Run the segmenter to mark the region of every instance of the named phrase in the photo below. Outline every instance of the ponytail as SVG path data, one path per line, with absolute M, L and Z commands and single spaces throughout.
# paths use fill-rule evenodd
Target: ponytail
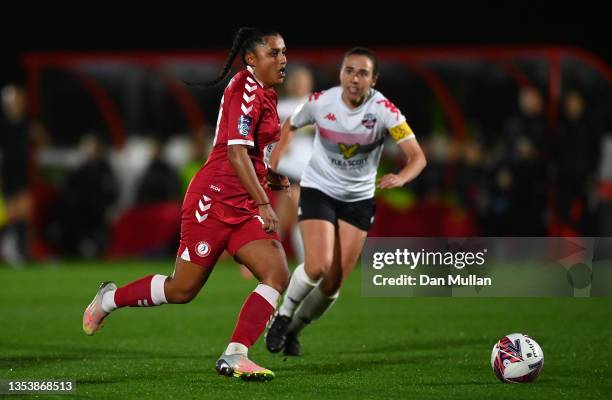
M 229 73 L 236 57 L 240 51 L 243 64 L 247 65 L 245 57 L 248 52 L 254 52 L 257 45 L 265 44 L 264 37 L 279 35 L 278 31 L 269 29 L 246 27 L 241 27 L 234 36 L 233 43 L 223 68 L 219 75 L 211 81 L 202 83 L 196 82 L 184 82 L 185 84 L 206 87 L 211 87 L 217 85 L 225 79 Z

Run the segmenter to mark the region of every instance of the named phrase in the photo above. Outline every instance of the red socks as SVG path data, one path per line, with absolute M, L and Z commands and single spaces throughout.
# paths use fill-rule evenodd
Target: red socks
M 167 303 L 164 291 L 164 284 L 167 277 L 163 275 L 150 275 L 132 282 L 116 290 L 114 296 L 114 300 L 117 307 L 124 307 L 128 306 L 133 307 L 146 307 L 159 305 Z
M 238 343 L 248 348 L 252 346 L 262 334 L 275 309 L 280 293 L 269 285 L 259 284 L 253 292 L 249 295 L 241 308 L 235 328 L 231 338 L 231 343 Z M 167 303 L 164 290 L 164 284 L 167 277 L 162 275 L 149 275 L 117 289 L 113 294 L 107 293 L 114 297 L 114 304 L 109 305 L 109 310 L 116 308 L 129 306 L 134 307 L 138 306 L 143 307 L 154 306 Z
M 242 307 L 233 333 L 230 341 L 233 343 L 240 343 L 244 345 L 248 348 L 254 344 L 263 332 L 276 307 L 276 304 L 280 295 L 278 291 L 271 287 L 260 283 L 255 290 L 248 296 Z

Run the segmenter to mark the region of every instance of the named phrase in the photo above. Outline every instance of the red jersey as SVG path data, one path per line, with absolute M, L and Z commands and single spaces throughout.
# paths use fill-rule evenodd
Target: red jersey
M 213 149 L 206 163 L 193 178 L 187 191 L 205 194 L 215 202 L 219 202 L 236 209 L 239 215 L 251 214 L 257 210 L 257 205 L 240 181 L 227 156 L 228 145 L 248 145 L 248 153 L 261 184 L 264 184 L 270 155 L 280 136 L 280 122 L 277 112 L 277 95 L 274 89 L 265 87 L 254 75 L 250 67 L 232 77 L 224 92 L 221 103 L 216 129 Z

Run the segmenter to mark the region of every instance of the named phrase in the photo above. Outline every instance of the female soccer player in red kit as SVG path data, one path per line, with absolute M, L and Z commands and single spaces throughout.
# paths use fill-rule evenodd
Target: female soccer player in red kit
M 285 255 L 277 234 L 278 219 L 263 188 L 267 185 L 276 190 L 288 187 L 288 180 L 268 169 L 269 156 L 279 138 L 280 125 L 276 109 L 277 97 L 274 86 L 282 83 L 285 77 L 286 49 L 283 38 L 277 31 L 256 28 L 241 28 L 236 35 L 224 69 L 217 79 L 205 85 L 211 86 L 221 82 L 227 75 L 238 52 L 246 68 L 232 78 L 224 91 L 218 116 L 213 149 L 206 163 L 193 178 L 184 199 L 181 216 L 181 237 L 173 276 L 150 275 L 118 288 L 111 282 L 104 282 L 83 315 L 83 330 L 91 336 L 99 329 L 104 318 L 115 309 L 128 306 L 150 307 L 168 303 L 177 304 L 186 303 L 193 299 L 207 280 L 219 256 L 226 250 L 239 262 L 247 266 L 260 283 L 244 302 L 228 347 L 217 361 L 216 368 L 220 374 L 238 377 L 247 380 L 268 380 L 274 378 L 274 373 L 248 360 L 248 350 L 261 335 L 276 306 L 278 298 L 288 284 L 289 272 Z

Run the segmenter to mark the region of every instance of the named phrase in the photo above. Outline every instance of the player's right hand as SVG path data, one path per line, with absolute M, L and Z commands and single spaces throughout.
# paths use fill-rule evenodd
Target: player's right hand
M 279 221 L 277 216 L 270 204 L 269 204 L 259 206 L 259 214 L 263 221 L 263 227 L 266 233 L 271 233 L 277 231 L 279 226 Z
M 270 189 L 274 191 L 278 191 L 285 190 L 290 196 L 290 183 L 289 178 L 277 172 L 270 167 L 268 167 L 265 186 Z

